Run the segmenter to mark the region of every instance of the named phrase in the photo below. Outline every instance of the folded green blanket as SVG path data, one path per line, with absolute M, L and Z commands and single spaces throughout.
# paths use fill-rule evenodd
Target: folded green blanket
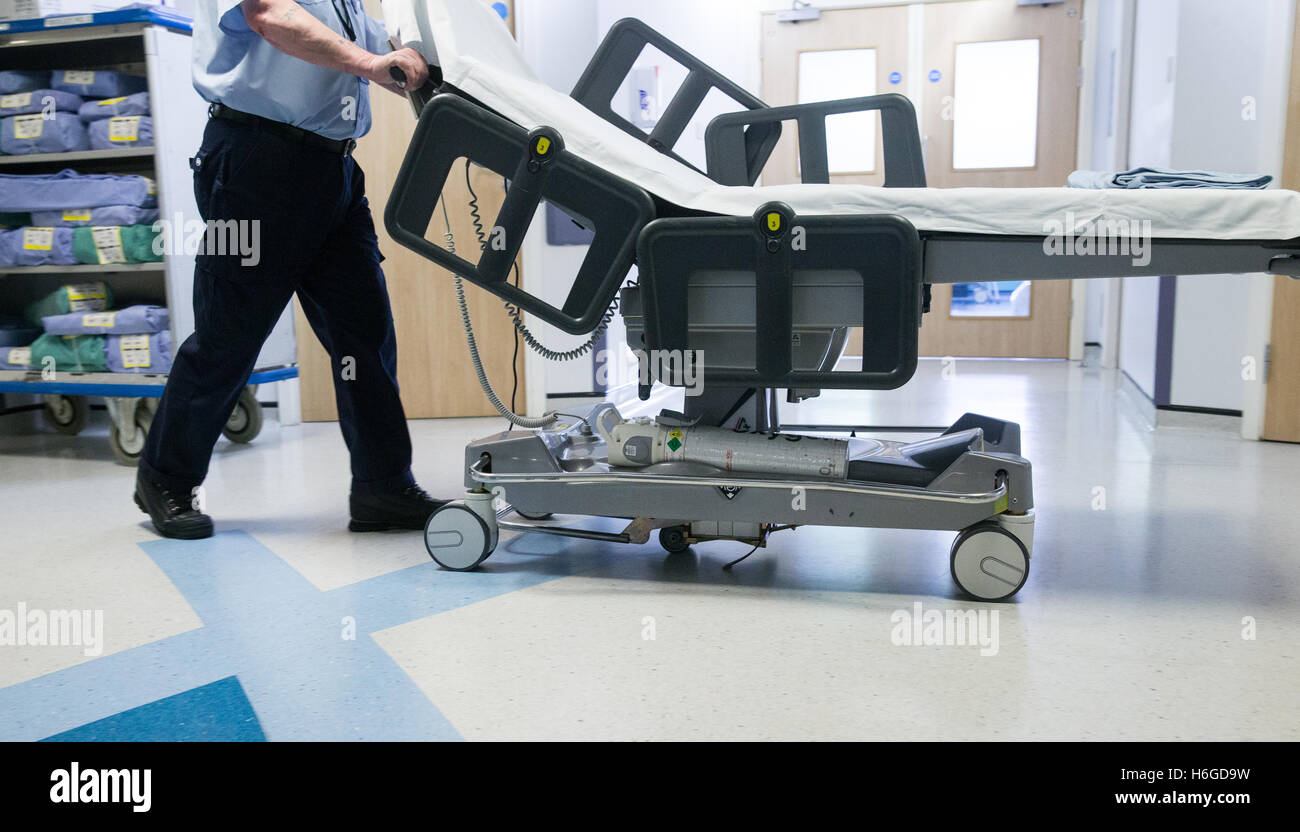
M 65 285 L 26 307 L 25 314 L 28 320 L 35 326 L 43 326 L 42 318 L 72 312 L 99 312 L 110 308 L 113 301 L 112 289 L 102 281 L 89 281 L 85 283 Z
M 74 229 L 73 254 L 80 263 L 99 265 L 118 263 L 140 263 L 162 261 L 162 255 L 154 253 L 153 242 L 160 232 L 155 232 L 149 224 L 124 226 L 78 227 Z
M 60 336 L 47 334 L 40 337 L 31 346 L 31 366 L 36 369 L 45 369 L 48 365 L 47 357 L 53 357 L 55 370 L 71 372 L 107 372 L 107 362 L 105 350 L 106 341 L 105 336 Z

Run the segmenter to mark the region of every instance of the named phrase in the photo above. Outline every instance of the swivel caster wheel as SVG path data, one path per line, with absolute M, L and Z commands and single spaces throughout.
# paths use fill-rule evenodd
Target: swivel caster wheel
M 42 415 L 46 423 L 63 435 L 77 435 L 85 426 L 88 410 L 85 397 L 80 396 L 50 395 L 44 397 L 44 407 Z
M 445 569 L 456 571 L 470 571 L 477 567 L 491 555 L 497 542 L 497 531 L 495 527 L 489 528 L 488 523 L 463 501 L 453 501 L 439 508 L 428 520 L 425 527 L 425 540 L 426 548 L 433 560 Z
M 136 467 L 145 445 L 148 432 L 151 426 L 153 415 L 143 399 L 135 406 L 132 429 L 124 431 L 115 419 L 110 426 L 109 435 L 110 447 L 117 462 L 123 466 Z
M 658 533 L 658 538 L 662 547 L 671 554 L 679 554 L 686 551 L 690 546 L 688 538 L 689 527 L 683 525 L 661 528 Z
M 232 442 L 243 444 L 249 443 L 260 433 L 263 423 L 262 405 L 256 399 L 255 388 L 250 386 L 242 390 L 235 407 L 222 431 L 223 435 Z
M 1028 577 L 1030 556 L 1021 540 L 995 522 L 989 521 L 971 526 L 961 532 L 952 545 L 950 563 L 952 577 L 959 588 L 974 599 L 985 601 L 1007 600 L 1020 590 Z

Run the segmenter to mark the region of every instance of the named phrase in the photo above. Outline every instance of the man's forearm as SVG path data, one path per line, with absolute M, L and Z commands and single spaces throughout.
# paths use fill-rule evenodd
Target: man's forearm
M 250 27 L 278 50 L 316 65 L 366 77 L 375 56 L 329 28 L 292 0 L 244 0 L 241 4 L 246 19 Z

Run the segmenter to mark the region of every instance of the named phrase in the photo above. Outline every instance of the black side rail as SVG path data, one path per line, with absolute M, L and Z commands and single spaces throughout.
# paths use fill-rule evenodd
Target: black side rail
M 922 311 L 922 246 L 917 230 L 904 218 L 893 215 L 797 216 L 786 204 L 777 202 L 762 205 L 752 217 L 689 217 L 657 219 L 645 228 L 638 242 L 638 265 L 646 347 L 652 350 L 691 350 L 691 279 L 702 267 L 753 273 L 755 294 L 753 367 L 712 368 L 707 354 L 702 357 L 702 383 L 730 387 L 840 389 L 896 389 L 913 377 L 918 361 L 918 333 Z M 857 371 L 800 370 L 793 366 L 795 273 L 818 270 L 855 271 L 862 277 L 863 363 Z
M 699 170 L 671 150 L 710 91 L 716 89 L 749 110 L 760 110 L 767 107 L 762 101 L 641 21 L 634 18 L 624 18 L 612 26 L 573 89 L 571 97 L 602 118 L 659 151 L 694 169 Z M 610 104 L 646 45 L 652 45 L 689 70 L 687 78 L 664 109 L 658 122 L 649 135 L 613 110 Z M 779 139 L 781 128 L 779 121 L 752 124 L 743 129 L 744 156 L 754 174 L 747 182 L 719 182 L 723 184 L 753 184 Z
M 879 110 L 881 114 L 885 169 L 885 187 L 925 187 L 925 176 L 920 138 L 914 108 L 909 99 L 896 93 L 780 107 L 719 115 L 712 120 L 706 132 L 707 163 L 710 177 L 722 184 L 752 184 L 757 174 L 749 165 L 747 130 L 767 123 L 793 120 L 797 122 L 801 173 L 803 183 L 829 184 L 829 172 L 826 129 L 826 117 L 842 113 Z
M 596 328 L 631 266 L 639 232 L 654 216 L 653 201 L 643 190 L 565 151 L 562 137 L 552 128 L 542 127 L 529 131 L 451 93 L 434 96 L 423 109 L 384 212 L 385 228 L 398 243 L 570 334 L 586 334 Z M 522 241 L 542 200 L 554 203 L 596 233 L 562 306 L 556 307 L 510 284 L 509 278 Z M 449 175 L 461 175 L 458 160 L 464 158 L 510 180 L 504 201 L 495 222 L 486 230 L 487 244 L 481 251 L 477 238 L 457 240 L 457 254 L 425 239 Z M 464 258 L 471 251 L 477 263 Z

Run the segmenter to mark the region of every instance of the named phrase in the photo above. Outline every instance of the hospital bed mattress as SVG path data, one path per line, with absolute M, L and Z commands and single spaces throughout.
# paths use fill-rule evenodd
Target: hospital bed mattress
M 1089 232 L 1090 224 L 1146 223 L 1136 232 L 1154 238 L 1238 241 L 1300 238 L 1300 194 L 1290 191 L 1091 190 L 1067 188 L 885 188 L 846 184 L 725 187 L 618 129 L 565 94 L 550 88 L 531 70 L 499 16 L 479 0 L 384 0 L 383 9 L 391 36 L 418 50 L 441 69 L 445 82 L 527 129 L 546 125 L 560 131 L 568 151 L 679 207 L 716 214 L 749 217 L 763 204 L 780 200 L 802 215 L 898 214 L 922 232 L 1041 237 L 1046 234 Z

